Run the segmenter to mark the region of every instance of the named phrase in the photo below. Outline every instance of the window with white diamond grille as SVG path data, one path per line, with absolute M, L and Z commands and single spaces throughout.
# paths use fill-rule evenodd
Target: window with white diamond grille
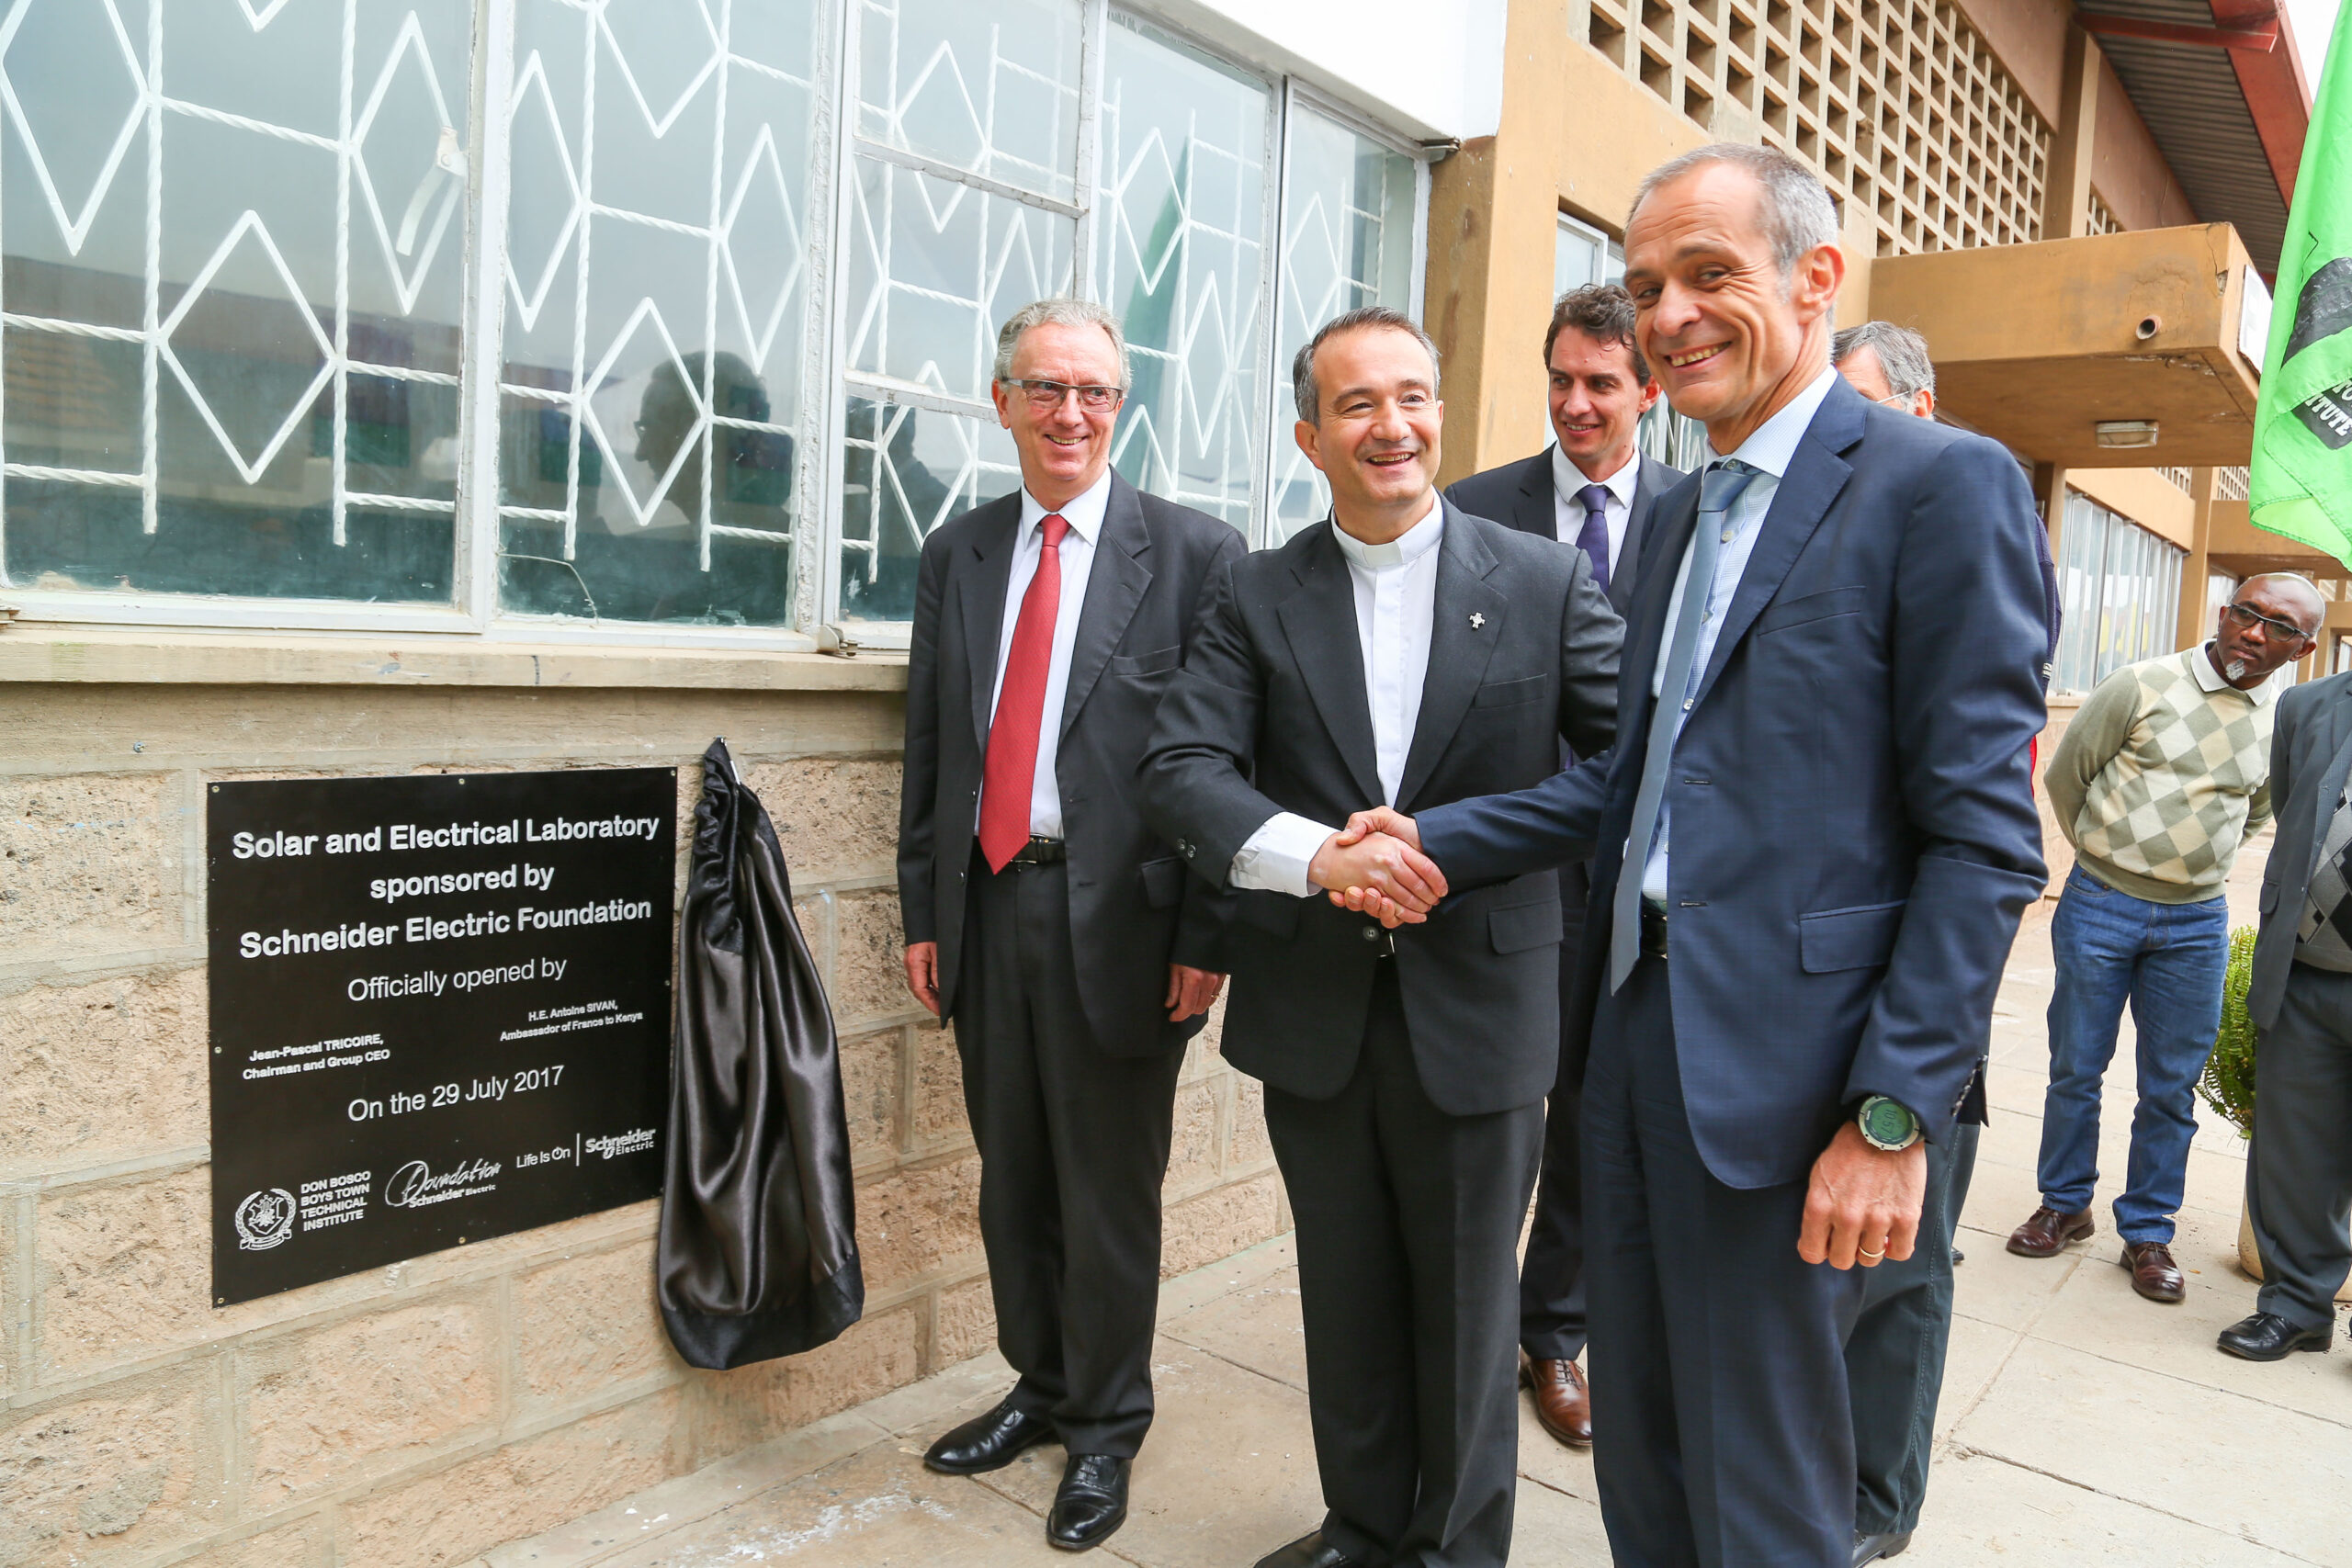
M 159 593 L 447 604 L 454 593 L 472 16 L 462 0 L 365 6 L 347 0 L 19 0 L 0 21 L 0 347 L 5 364 L 5 530 L 0 530 L 0 579 L 16 587 L 89 592 L 141 604 Z
M 806 0 L 690 0 L 665 5 L 516 0 L 507 114 L 509 164 L 498 412 L 499 603 L 509 612 L 626 620 L 781 626 L 793 619 L 793 500 L 798 470 L 817 14 Z
M 1411 308 L 1425 179 L 1405 145 L 1190 41 L 1089 0 L 17 0 L 0 10 L 0 587 L 68 618 L 481 631 L 522 617 L 539 634 L 721 638 L 829 620 L 903 620 L 922 537 L 954 513 L 1019 484 L 1013 451 L 988 400 L 996 323 L 1027 299 L 1075 288 L 1126 314 L 1136 380 L 1114 458 L 1129 479 L 1275 539 L 1322 507 L 1318 480 L 1290 454 L 1286 357 L 1315 314 L 1374 299 Z
M 1293 358 L 1320 324 L 1346 311 L 1373 304 L 1408 310 L 1416 268 L 1419 182 L 1413 159 L 1305 101 L 1295 88 L 1288 115 L 1274 391 L 1271 398 L 1272 474 L 1267 543 L 1278 542 L 1329 512 L 1329 487 L 1293 439 L 1296 410 L 1288 382 Z

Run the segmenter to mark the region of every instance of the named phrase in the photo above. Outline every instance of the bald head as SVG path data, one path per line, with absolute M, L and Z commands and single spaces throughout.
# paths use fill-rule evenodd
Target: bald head
M 2326 603 L 2312 582 L 2298 573 L 2265 573 L 2245 580 L 2217 615 L 2214 638 L 2206 654 L 2228 683 L 2242 690 L 2253 690 L 2284 664 L 2308 655 L 2324 621 Z
M 2237 596 L 2241 600 L 2258 588 L 2267 594 L 2297 607 L 2298 613 L 2290 616 L 2309 637 L 2316 634 L 2324 617 L 2326 603 L 2316 585 L 2305 576 L 2292 572 L 2274 572 L 2256 575 L 2245 581 Z

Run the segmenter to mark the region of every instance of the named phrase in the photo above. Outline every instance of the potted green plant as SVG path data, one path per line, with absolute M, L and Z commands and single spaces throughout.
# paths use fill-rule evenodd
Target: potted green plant
M 2257 929 L 2242 926 L 2232 932 L 2223 986 L 2221 1020 L 2213 1047 L 2198 1086 L 2200 1096 L 2245 1139 L 2252 1134 L 2256 1079 L 2256 1032 L 2246 1006 Z M 2241 1267 L 2256 1280 L 2264 1278 L 2264 1269 L 2250 1217 L 2242 1198 L 2237 1249 Z M 2352 1303 L 2352 1280 L 2337 1295 L 2338 1302 Z
M 2224 979 L 2220 1026 L 2198 1088 L 2202 1098 L 2245 1138 L 2251 1138 L 2256 1082 L 2256 1032 L 2246 1004 L 2257 930 L 2248 925 L 2232 931 Z
M 2245 1139 L 2252 1136 L 2256 1075 L 2256 1032 L 2246 1006 L 2257 928 L 2246 925 L 2232 931 L 2222 989 L 2221 1019 L 2214 1043 L 2198 1086 L 2200 1096 Z M 2256 1280 L 2263 1278 L 2262 1265 L 2250 1220 L 2242 1201 L 2237 1249 L 2242 1267 Z

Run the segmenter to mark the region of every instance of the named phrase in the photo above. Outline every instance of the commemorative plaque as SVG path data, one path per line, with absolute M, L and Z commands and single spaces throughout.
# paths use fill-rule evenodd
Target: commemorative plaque
M 220 1306 L 650 1197 L 661 1189 L 670 1040 L 676 771 L 661 768 L 213 784 L 207 794 L 214 1301 Z

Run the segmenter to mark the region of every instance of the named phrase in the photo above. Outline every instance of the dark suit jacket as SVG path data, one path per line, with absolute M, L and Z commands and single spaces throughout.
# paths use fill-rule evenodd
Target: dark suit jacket
M 1170 1025 L 1164 1002 L 1169 963 L 1221 968 L 1216 899 L 1186 877 L 1170 847 L 1144 825 L 1136 798 L 1136 771 L 1159 697 L 1182 660 L 1206 582 L 1227 562 L 1245 553 L 1241 535 L 1216 518 L 1136 491 L 1114 472 L 1073 649 L 1055 766 L 1065 818 L 1072 935 L 1080 998 L 1098 1045 L 1114 1055 L 1142 1055 L 1182 1045 L 1204 1021 Z M 922 549 L 910 648 L 899 856 L 899 888 L 906 941 L 939 943 L 942 1010 L 952 1015 L 960 978 L 967 881 L 1021 497 L 1018 491 L 969 511 L 933 530 Z
M 2276 834 L 2259 891 L 2260 922 L 2247 1000 L 2249 1013 L 2258 1028 L 2269 1028 L 2278 1018 L 2309 887 L 2335 805 L 2352 771 L 2352 674 L 2341 674 L 2290 688 L 2278 699 L 2271 753 L 2270 787 Z
M 1446 499 L 1465 511 L 1557 543 L 1552 446 L 1533 457 L 1494 468 L 1457 481 L 1445 491 Z M 1629 610 L 1643 545 L 1657 501 L 1684 477 L 1680 471 L 1638 454 L 1639 474 L 1624 535 L 1606 593 L 1611 605 L 1623 616 Z
M 1505 464 L 1459 480 L 1446 491 L 1446 498 L 1468 512 L 1505 523 L 1532 536 L 1558 544 L 1553 446 L 1532 457 Z M 1630 611 L 1645 538 L 1657 501 L 1684 477 L 1680 471 L 1637 453 L 1638 479 L 1605 596 L 1622 617 Z M 1561 981 L 1564 996 L 1572 986 L 1581 944 L 1590 888 L 1589 864 L 1578 860 L 1560 867 L 1563 923 Z M 1564 1039 L 1555 1095 L 1573 1093 L 1581 1087 L 1587 1053 L 1586 1031 L 1579 1030 Z M 1574 756 L 1564 755 L 1563 764 L 1573 765 Z
M 1145 812 L 1208 884 L 1224 886 L 1234 856 L 1266 820 L 1285 810 L 1333 826 L 1382 799 L 1350 573 L 1327 519 L 1275 548 L 1242 558 L 1221 574 L 1186 661 L 1162 705 L 1142 772 Z M 1560 739 L 1591 751 L 1611 738 L 1621 625 L 1596 588 L 1582 552 L 1564 551 L 1448 505 L 1423 695 L 1398 795 L 1404 810 L 1530 784 L 1556 771 Z M 1492 879 L 1496 885 L 1451 902 L 1442 916 L 1396 932 L 1396 958 L 1411 1042 L 1424 1092 L 1446 1114 L 1480 1114 L 1534 1103 L 1551 1089 L 1557 1064 L 1557 878 L 1549 868 Z M 1337 1094 L 1354 1071 L 1381 944 L 1373 922 L 1314 897 L 1256 890 L 1235 893 L 1224 1052 L 1238 1068 L 1307 1099 Z
M 2022 910 L 2045 883 L 2038 820 L 2026 783 L 2027 742 L 2042 728 L 2047 607 L 2031 535 L 2040 525 L 2017 464 L 1994 442 L 1871 405 L 1840 381 L 1829 390 L 1776 492 L 1686 719 L 1666 784 L 1671 816 L 1669 975 L 1685 1101 L 1695 1143 L 1716 1178 L 1743 1190 L 1802 1179 L 1850 1103 L 1874 1091 L 1904 1102 L 1943 1139 L 1981 1057 L 1995 991 Z M 1610 920 L 1652 715 L 1650 682 L 1701 488 L 1694 476 L 1659 502 L 1628 624 L 1618 747 L 1528 791 L 1424 813 L 1421 842 L 1457 888 L 1598 851 L 1584 962 L 1566 1027 L 1588 1031 L 1606 974 Z

